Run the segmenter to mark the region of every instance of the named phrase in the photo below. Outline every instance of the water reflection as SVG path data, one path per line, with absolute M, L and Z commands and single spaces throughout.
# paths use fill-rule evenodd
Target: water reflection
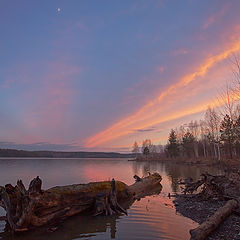
M 194 181 L 195 180 L 199 179 L 201 174 L 207 172 L 214 175 L 218 175 L 222 173 L 222 171 L 220 168 L 201 165 L 193 166 L 195 165 L 189 165 L 181 164 L 183 165 L 167 162 L 157 162 L 151 161 L 153 162 L 132 162 L 132 166 L 133 170 L 134 173 L 141 176 L 145 176 L 150 172 L 154 172 L 156 171 L 160 173 L 163 178 L 163 182 L 166 182 L 163 186 L 167 187 L 169 193 L 170 192 L 175 193 L 180 191 L 179 185 L 177 183 L 179 179 L 184 179 L 188 177 L 192 177 Z M 170 189 L 169 187 L 169 182 L 171 187 Z
M 117 227 L 116 226 L 117 219 L 120 219 L 120 216 L 99 216 L 95 217 L 91 216 L 74 216 L 61 223 L 61 225 L 43 227 L 38 229 L 35 229 L 29 232 L 14 235 L 14 239 L 19 240 L 24 240 L 37 239 L 41 240 L 46 239 L 46 234 L 49 239 L 68 240 L 82 238 L 97 237 L 101 237 L 101 233 L 106 233 L 110 230 L 109 236 L 112 240 L 116 238 Z M 156 196 L 161 193 L 162 188 L 162 184 L 157 184 L 146 193 L 141 193 L 141 198 L 148 197 L 152 195 Z M 1 239 L 9 240 L 12 236 L 10 228 L 7 223 L 3 231 L 0 235 Z M 129 201 L 119 202 L 121 206 L 125 209 L 129 209 L 134 202 L 133 198 Z M 52 233 L 51 232 L 55 227 L 57 231 Z M 140 202 L 140 198 L 136 201 Z M 103 239 L 107 239 L 105 235 Z M 146 207 L 147 211 L 150 210 Z
M 105 233 L 109 231 L 109 235 L 107 238 L 115 239 L 116 235 L 116 223 L 118 218 L 114 217 L 98 216 L 99 217 L 83 216 L 75 216 L 69 219 L 68 219 L 63 223 L 59 225 L 55 232 L 51 232 L 51 229 L 47 228 L 42 228 L 30 231 L 26 233 L 16 234 L 14 235 L 14 239 L 19 240 L 33 240 L 31 239 L 40 240 L 49 239 L 51 240 L 56 239 L 61 240 L 65 240 L 80 239 L 85 238 L 98 237 L 98 239 L 106 239 L 101 233 Z M 6 240 L 12 239 L 13 236 L 7 227 L 0 235 L 1 239 Z
M 151 162 L 133 162 L 120 159 L 24 159 L 20 160 L 12 159 L 0 159 L 0 185 L 4 185 L 8 183 L 16 184 L 17 179 L 21 178 L 26 186 L 32 178 L 38 175 L 43 179 L 43 187 L 46 189 L 58 185 L 64 185 L 76 183 L 84 183 L 94 181 L 108 180 L 114 177 L 116 180 L 120 180 L 128 184 L 134 183 L 133 175 L 146 176 L 150 172 L 159 172 L 163 179 L 162 180 L 163 190 L 156 189 L 152 192 L 153 196 L 144 198 L 134 203 L 128 211 L 128 216 L 112 217 L 106 217 L 76 216 L 66 220 L 55 232 L 49 232 L 47 228 L 38 229 L 29 233 L 12 236 L 3 222 L 0 222 L 0 239 L 8 240 L 12 239 L 21 240 L 28 240 L 32 239 L 41 240 L 45 239 L 56 240 L 91 239 L 177 239 L 189 239 L 188 230 L 198 225 L 190 220 L 176 214 L 175 209 L 171 201 L 167 197 L 167 193 L 174 193 L 180 191 L 179 187 L 176 183 L 179 178 L 191 177 L 195 179 L 199 178 L 201 173 L 208 171 L 213 174 L 219 174 L 222 170 L 201 166 L 197 166 L 178 165 L 169 163 Z

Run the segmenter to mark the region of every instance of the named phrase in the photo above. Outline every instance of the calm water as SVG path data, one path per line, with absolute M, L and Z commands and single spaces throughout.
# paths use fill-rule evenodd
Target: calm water
M 15 184 L 18 179 L 22 179 L 24 184 L 28 186 L 30 180 L 39 175 L 43 181 L 43 189 L 59 185 L 64 185 L 78 183 L 86 183 L 92 181 L 110 180 L 113 177 L 128 184 L 134 183 L 133 175 L 145 176 L 148 171 L 153 172 L 158 171 L 163 178 L 162 182 L 163 188 L 161 193 L 156 196 L 150 196 L 135 202 L 128 211 L 128 216 L 112 217 L 103 217 L 105 216 L 91 217 L 76 216 L 67 220 L 54 232 L 49 232 L 45 229 L 37 230 L 19 235 L 12 235 L 8 232 L 4 231 L 5 226 L 5 222 L 0 222 L 0 239 L 9 240 L 17 239 L 20 240 L 43 240 L 47 239 L 54 240 L 101 239 L 157 239 L 182 240 L 189 239 L 189 230 L 197 226 L 196 223 L 176 213 L 172 200 L 167 197 L 168 193 L 175 193 L 181 191 L 176 183 L 179 178 L 185 178 L 190 176 L 194 179 L 199 178 L 200 174 L 207 171 L 215 174 L 220 173 L 220 170 L 201 166 L 185 166 L 155 162 L 135 162 L 122 159 L 0 159 L 0 185 L 4 185 L 7 183 Z M 4 214 L 3 208 L 0 215 Z

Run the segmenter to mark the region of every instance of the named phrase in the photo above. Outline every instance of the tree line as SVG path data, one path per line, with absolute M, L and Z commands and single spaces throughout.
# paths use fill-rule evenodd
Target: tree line
M 133 152 L 136 158 L 142 158 L 140 157 L 148 158 L 155 157 L 155 158 L 164 153 L 164 146 L 160 144 L 158 145 L 154 145 L 150 139 L 146 139 L 142 141 L 142 146 L 139 146 L 137 142 L 135 141 L 132 148 L 132 152 Z
M 208 108 L 205 114 L 205 119 L 198 121 L 192 121 L 188 124 L 183 125 L 175 129 L 171 130 L 168 138 L 168 142 L 166 146 L 165 151 L 167 157 L 175 158 L 178 157 L 197 158 L 201 157 L 208 158 L 212 158 L 216 159 L 220 161 L 223 158 L 227 158 L 240 157 L 240 115 L 234 118 L 232 118 L 229 114 L 225 114 L 221 119 L 220 113 L 219 115 L 216 110 L 212 108 Z
M 218 160 L 231 158 L 229 159 L 240 157 L 240 58 L 233 54 L 231 61 L 233 66 L 233 79 L 229 82 L 227 82 L 225 87 L 218 96 L 218 103 L 219 107 L 214 109 L 209 106 L 205 113 L 204 119 L 197 121 L 192 121 L 188 124 L 183 125 L 170 131 L 167 144 L 165 150 L 166 156 L 173 158 L 180 157 L 197 158 L 201 157 L 208 158 L 213 158 Z
M 225 159 L 240 158 L 240 58 L 234 54 L 231 59 L 233 68 L 233 77 L 232 81 L 228 82 L 221 92 L 218 97 L 218 107 L 208 107 L 204 115 L 203 119 L 197 121 L 195 120 L 171 130 L 168 137 L 168 143 L 164 146 L 160 145 L 160 151 L 156 151 L 156 146 L 152 144 L 151 140 L 147 139 L 143 141 L 141 149 L 135 141 L 132 152 L 136 154 L 137 157 L 141 152 L 143 156 L 156 155 L 156 153 L 160 154 L 164 153 L 165 157 L 174 158 L 180 157 L 183 158 L 209 158 L 218 160 Z

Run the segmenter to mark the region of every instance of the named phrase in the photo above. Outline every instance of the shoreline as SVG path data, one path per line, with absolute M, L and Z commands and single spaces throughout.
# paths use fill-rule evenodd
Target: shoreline
M 181 214 L 181 215 L 190 219 L 200 224 L 206 220 L 209 216 L 213 215 L 218 208 L 224 205 L 226 201 L 216 199 L 206 200 L 202 200 L 197 194 L 189 195 L 177 194 L 173 202 L 176 208 L 176 212 Z M 240 240 L 240 215 L 232 214 L 222 223 L 218 227 L 206 240 L 221 240 L 225 239 Z
M 157 159 L 152 158 L 150 159 L 138 158 L 136 159 L 129 160 L 127 161 L 144 162 L 153 162 L 170 163 L 187 165 L 192 166 L 206 166 L 213 167 L 217 166 L 231 171 L 231 169 L 233 169 L 237 167 L 240 167 L 240 159 L 226 159 L 218 161 L 219 160 L 207 159 L 190 159 L 185 160 L 181 159 Z

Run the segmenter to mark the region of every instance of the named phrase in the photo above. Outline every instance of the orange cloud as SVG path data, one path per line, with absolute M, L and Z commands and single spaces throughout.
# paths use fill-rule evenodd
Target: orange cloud
M 196 113 L 200 111 L 204 111 L 209 104 L 209 102 L 202 104 L 202 103 L 198 106 L 191 106 L 191 108 L 181 109 L 180 111 L 165 115 L 163 114 L 168 110 L 167 101 L 173 104 L 174 101 L 177 104 L 179 100 L 179 96 L 185 96 L 191 94 L 188 88 L 200 77 L 204 77 L 208 72 L 212 68 L 218 63 L 222 61 L 228 57 L 233 53 L 240 51 L 240 41 L 239 39 L 233 43 L 220 53 L 214 56 L 209 57 L 202 62 L 198 68 L 194 71 L 189 73 L 184 76 L 176 83 L 171 85 L 165 90 L 157 97 L 147 103 L 135 113 L 123 119 L 116 123 L 99 133 L 91 137 L 86 140 L 86 147 L 92 147 L 97 146 L 109 141 L 125 135 L 131 134 L 133 128 L 137 129 L 149 127 L 157 124 L 187 115 Z M 162 109 L 160 117 L 159 115 L 159 109 Z M 162 111 L 165 109 L 165 112 Z

